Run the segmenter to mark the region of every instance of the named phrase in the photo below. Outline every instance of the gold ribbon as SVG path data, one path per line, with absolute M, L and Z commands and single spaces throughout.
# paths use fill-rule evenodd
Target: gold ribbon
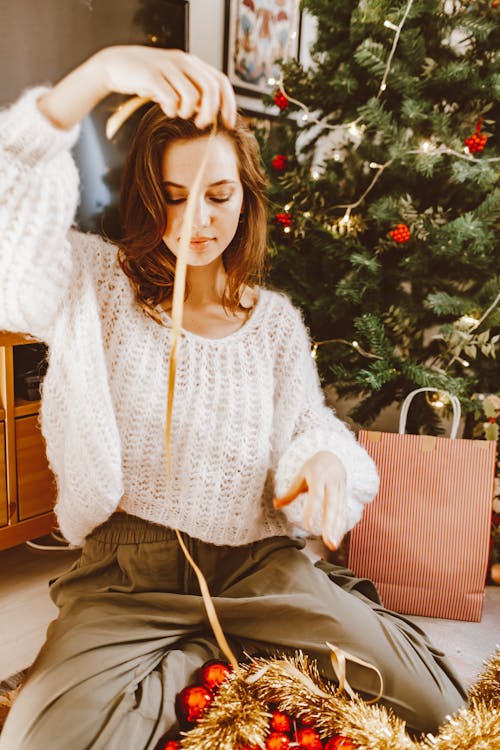
M 378 693 L 375 698 L 365 701 L 367 703 L 373 703 L 378 701 L 382 697 L 384 684 L 382 675 L 378 668 L 372 664 L 359 658 L 328 642 L 325 643 L 332 650 L 330 655 L 332 666 L 339 682 L 339 689 L 345 691 L 351 699 L 355 698 L 354 692 L 346 678 L 346 664 L 347 660 L 354 662 L 375 671 L 380 681 L 380 688 Z

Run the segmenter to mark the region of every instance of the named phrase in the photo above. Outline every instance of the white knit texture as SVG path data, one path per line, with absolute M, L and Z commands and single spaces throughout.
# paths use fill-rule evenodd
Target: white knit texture
M 348 477 L 348 513 L 351 527 L 359 518 L 364 504 L 375 495 L 379 483 L 373 462 L 348 429 L 325 404 L 303 319 L 284 294 L 262 289 L 251 317 L 241 329 L 223 339 L 208 339 L 185 331 L 179 349 L 171 441 L 172 475 L 169 480 L 165 452 L 165 421 L 170 341 L 169 317 L 164 313 L 165 326 L 158 325 L 137 306 L 128 280 L 116 262 L 116 247 L 98 237 L 69 230 L 76 206 L 78 175 L 67 150 L 76 136 L 40 123 L 34 92 L 28 92 L 18 104 L 0 115 L 0 159 L 2 174 L 0 237 L 0 329 L 33 333 L 49 343 L 49 367 L 43 386 L 41 421 L 50 464 L 58 482 L 57 516 L 62 532 L 73 544 L 80 544 L 90 531 L 109 517 L 119 504 L 130 513 L 216 544 L 240 545 L 273 535 L 293 533 L 293 526 L 302 523 L 304 496 L 279 513 L 272 508 L 272 496 L 284 494 L 305 461 L 320 450 L 331 450 L 341 459 Z M 11 133 L 23 130 L 23 136 L 16 140 Z M 314 531 L 319 534 L 319 508 Z

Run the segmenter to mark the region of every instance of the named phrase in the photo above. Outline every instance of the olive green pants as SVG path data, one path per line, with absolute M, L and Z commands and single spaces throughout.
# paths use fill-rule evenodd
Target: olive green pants
M 59 609 L 59 617 L 49 625 L 47 638 L 13 707 L 0 737 L 0 750 L 153 750 L 160 737 L 176 727 L 174 703 L 176 693 L 193 681 L 195 671 L 208 659 L 221 656 L 207 621 L 198 584 L 173 531 L 124 514 L 116 514 L 87 538 L 81 557 L 68 572 L 51 582 L 50 595 Z M 239 659 L 245 652 L 266 654 L 300 649 L 316 658 L 323 674 L 334 680 L 326 640 L 379 667 L 384 679 L 384 701 L 414 729 L 432 731 L 464 702 L 465 694 L 443 655 L 431 645 L 422 631 L 405 619 L 383 608 L 370 582 L 354 578 L 345 571 L 323 562 L 315 566 L 301 549 L 304 542 L 278 536 L 240 547 L 216 546 L 182 536 L 205 575 L 225 634 Z M 380 682 L 372 670 L 349 663 L 347 677 L 354 689 L 369 696 L 377 693 Z

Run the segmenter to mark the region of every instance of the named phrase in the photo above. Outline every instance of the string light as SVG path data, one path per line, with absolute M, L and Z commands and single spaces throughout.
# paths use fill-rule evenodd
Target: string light
M 311 352 L 311 356 L 315 359 L 317 358 L 317 352 L 319 347 L 326 344 L 333 343 L 341 343 L 346 345 L 352 348 L 364 357 L 372 359 L 383 360 L 383 357 L 380 356 L 367 351 L 362 348 L 358 341 L 354 340 L 350 341 L 345 339 L 339 338 L 335 338 L 331 339 L 321 341 L 314 342 L 313 348 Z
M 291 229 L 289 226 L 285 226 L 283 231 L 285 232 L 283 233 L 290 233 Z
M 388 20 L 386 20 L 385 19 L 384 24 L 385 27 L 397 32 L 398 30 L 398 26 Z
M 291 205 L 292 204 L 288 203 L 284 206 L 284 210 L 287 212 L 291 209 Z
M 313 180 L 317 180 L 320 178 L 320 174 L 318 170 L 314 168 L 311 171 L 311 176 Z
M 391 49 L 377 97 L 378 98 L 380 97 L 381 93 L 385 91 L 387 87 L 387 80 L 391 67 L 392 62 L 399 40 L 401 32 L 413 4 L 413 0 L 408 0 L 404 15 L 399 25 L 395 27 L 395 35 Z M 383 24 L 389 28 L 393 28 L 395 26 L 391 22 L 387 21 Z

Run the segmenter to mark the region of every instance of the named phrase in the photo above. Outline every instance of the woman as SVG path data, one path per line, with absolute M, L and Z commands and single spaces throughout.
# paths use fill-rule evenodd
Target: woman
M 255 142 L 235 118 L 234 98 L 227 79 L 197 59 L 179 52 L 137 47 L 115 47 L 100 51 L 51 89 L 32 89 L 0 117 L 3 186 L 0 240 L 1 283 L 0 328 L 34 334 L 49 344 L 49 366 L 43 388 L 42 421 L 48 457 L 58 482 L 57 518 L 68 541 L 83 545 L 81 560 L 51 584 L 51 597 L 60 610 L 0 737 L 0 750 L 154 748 L 161 736 L 176 731 L 174 698 L 206 660 L 221 655 L 207 620 L 198 584 L 175 535 L 176 527 L 206 577 L 222 626 L 236 655 L 302 649 L 317 660 L 323 675 L 334 679 L 326 640 L 379 668 L 384 680 L 383 701 L 417 730 L 432 730 L 462 703 L 465 694 L 442 654 L 433 649 L 422 632 L 402 618 L 383 609 L 369 584 L 337 573 L 332 565 L 313 566 L 296 535 L 296 526 L 321 537 L 334 549 L 378 490 L 374 464 L 349 431 L 325 405 L 302 317 L 285 295 L 263 288 L 259 282 L 265 250 L 265 186 Z M 124 234 L 118 248 L 98 237 L 70 230 L 77 200 L 78 177 L 68 151 L 76 138 L 80 119 L 111 91 L 146 96 L 157 102 L 141 121 L 126 167 L 122 195 Z M 170 475 L 165 456 L 165 415 L 173 281 L 184 210 L 204 155 L 208 157 L 196 201 L 188 259 L 187 288 L 172 421 Z M 347 675 L 352 688 L 370 697 L 380 690 L 375 671 L 350 663 Z M 217 136 L 209 140 L 209 125 L 220 110 Z

